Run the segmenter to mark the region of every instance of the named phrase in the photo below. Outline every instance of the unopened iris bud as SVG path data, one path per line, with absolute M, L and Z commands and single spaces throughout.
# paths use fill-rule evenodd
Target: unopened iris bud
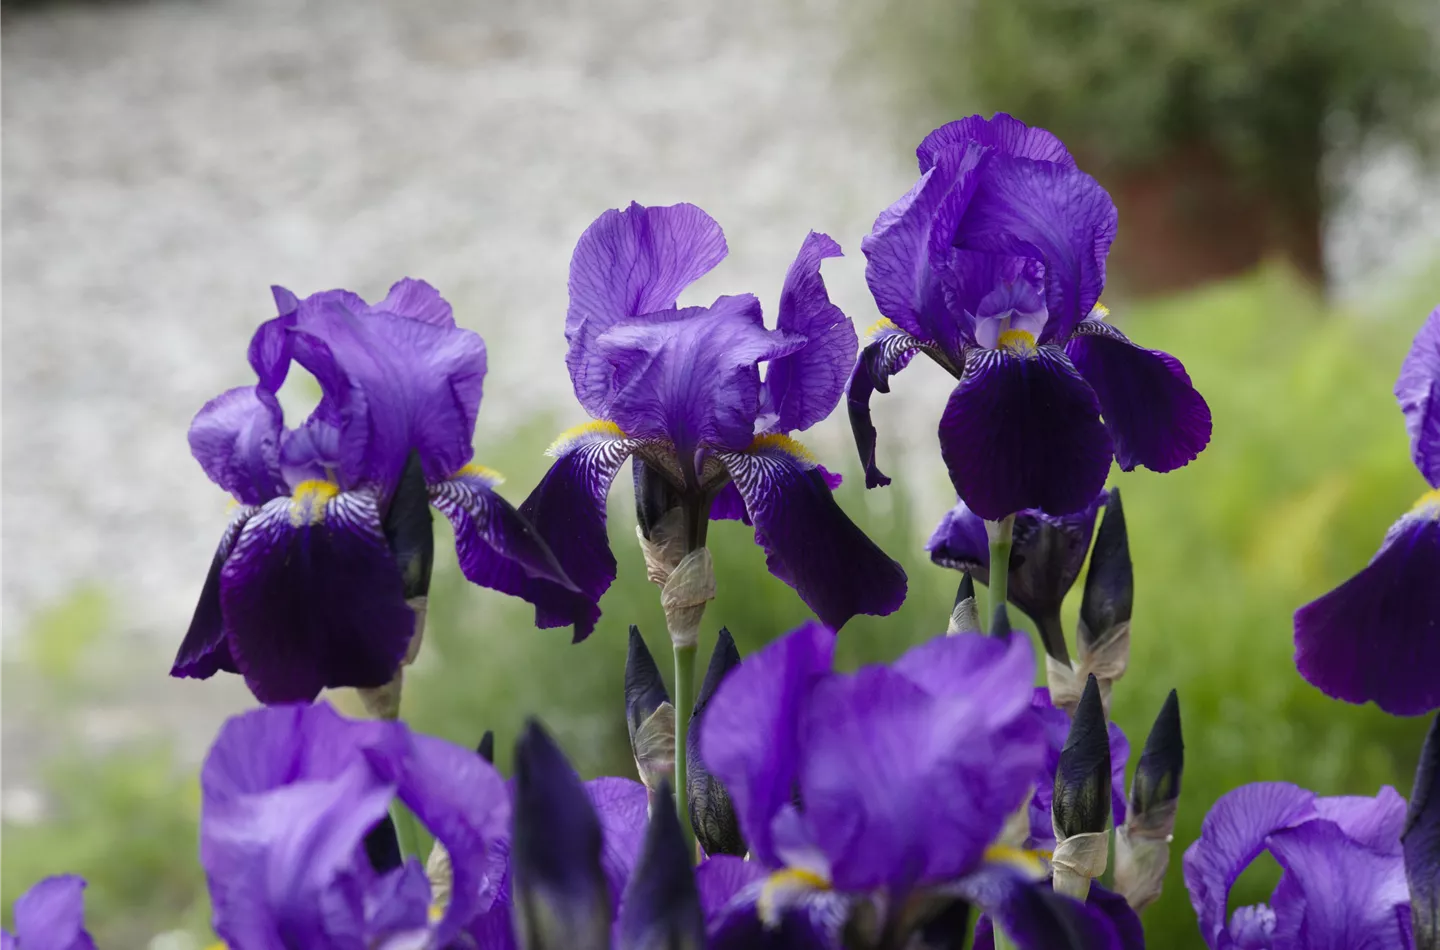
M 478 744 L 476 750 L 477 754 L 488 763 L 493 765 L 494 761 L 494 732 L 491 730 L 486 730 Z
M 637 521 L 643 538 L 653 541 L 657 529 L 666 515 L 682 506 L 682 501 L 669 479 L 636 456 L 632 463 Z
M 1058 892 L 1083 901 L 1088 893 L 1090 881 L 1102 875 L 1108 861 L 1108 838 L 1106 831 L 1111 812 L 1111 763 L 1107 723 L 1097 681 L 1092 674 L 1088 679 L 1074 714 L 1065 744 L 1060 754 L 1053 791 L 1052 820 L 1057 845 L 1053 857 L 1054 888 Z
M 1115 488 L 1110 493 L 1093 549 L 1082 600 L 1077 639 L 1083 650 L 1087 645 L 1092 648 L 1116 636 L 1122 627 L 1128 632 L 1133 606 L 1133 571 L 1125 519 L 1119 491 Z
M 1406 825 L 1401 837 L 1409 893 L 1415 950 L 1440 950 L 1440 715 L 1432 723 L 1422 750 L 1410 799 Z
M 968 572 L 964 572 L 958 588 L 947 629 L 947 634 L 980 633 L 982 629 L 979 620 L 978 607 L 973 576 Z
M 1124 826 L 1117 831 L 1115 887 L 1137 912 L 1152 903 L 1160 896 L 1169 858 L 1183 771 L 1184 747 L 1177 693 L 1171 690 L 1146 740 L 1130 789 L 1130 811 Z
M 521 946 L 529 950 L 609 950 L 611 901 L 601 862 L 603 846 L 601 826 L 579 777 L 545 730 L 533 718 L 525 726 L 515 748 L 515 781 L 511 862 L 514 925 Z
M 689 814 L 697 839 L 708 855 L 724 854 L 743 856 L 747 850 L 732 802 L 726 789 L 707 769 L 699 750 L 699 727 L 705 708 L 726 675 L 742 661 L 729 630 L 722 627 L 692 714 L 686 744 L 687 751 L 686 776 Z
M 645 839 L 634 869 L 625 888 L 618 928 L 618 950 L 703 950 L 706 946 L 706 929 L 691 858 L 679 821 L 669 783 L 662 781 L 656 807 L 651 809 Z
M 631 624 L 625 676 L 625 696 L 627 725 L 638 774 L 653 798 L 662 781 L 673 777 L 675 754 L 675 714 L 659 670 L 637 626 Z

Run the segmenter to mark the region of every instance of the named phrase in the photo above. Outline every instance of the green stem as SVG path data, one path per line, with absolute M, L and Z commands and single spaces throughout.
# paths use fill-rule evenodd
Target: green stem
M 397 798 L 391 804 L 390 815 L 394 825 L 402 858 L 416 857 L 423 863 L 426 857 L 421 854 L 421 832 L 415 815 Z
M 1008 596 L 1008 578 L 1013 536 L 1014 513 L 996 522 L 986 521 L 987 534 L 989 541 L 989 603 L 991 619 L 991 631 L 994 632 L 995 619 L 1001 607 L 1006 604 Z
M 996 920 L 994 927 L 994 944 L 995 950 L 1017 950 L 1016 944 L 1011 940 L 1009 936 Z
M 695 837 L 690 818 L 688 806 L 687 767 L 687 735 L 690 710 L 694 702 L 695 690 L 694 682 L 697 646 L 674 646 L 675 682 L 674 702 L 675 710 L 675 767 L 674 786 L 675 802 L 681 827 L 685 837 L 687 854 L 695 854 Z

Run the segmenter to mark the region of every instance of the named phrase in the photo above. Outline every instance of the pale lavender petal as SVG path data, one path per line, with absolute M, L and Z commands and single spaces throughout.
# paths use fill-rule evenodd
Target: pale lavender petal
M 728 855 L 719 855 L 706 858 L 696 869 L 696 883 L 700 896 L 702 909 L 708 924 L 713 924 L 718 921 L 731 902 L 741 891 L 766 877 L 768 873 L 759 862 Z
M 1317 817 L 1333 822 L 1352 840 L 1375 851 L 1399 853 L 1401 846 L 1400 836 L 1405 827 L 1407 807 L 1406 800 L 1392 787 L 1384 786 L 1376 796 L 1339 796 L 1318 798 L 1315 802 Z
M 1276 936 L 1289 933 L 1293 926 L 1294 938 L 1275 940 L 1274 950 L 1388 950 L 1405 946 L 1395 908 L 1407 902 L 1408 894 L 1402 861 L 1398 854 L 1384 854 L 1356 844 L 1333 822 L 1317 820 L 1271 834 L 1267 846 L 1285 871 L 1285 881 L 1291 886 L 1278 889 L 1272 904 L 1277 918 Z M 1299 918 L 1298 925 L 1281 923 L 1286 918 Z
M 87 883 L 77 875 L 59 875 L 45 878 L 33 886 L 16 900 L 14 905 L 15 941 L 21 950 L 95 950 L 95 945 L 84 924 L 84 891 Z
M 1436 307 L 1418 333 L 1403 363 L 1394 391 L 1405 416 L 1413 460 L 1431 486 L 1440 490 L 1440 307 Z
M 226 392 L 208 402 L 193 418 L 188 437 L 192 454 L 213 482 L 228 491 L 243 505 L 261 505 L 286 491 L 280 470 L 280 442 L 283 425 L 282 411 L 273 394 L 256 387 L 239 387 Z

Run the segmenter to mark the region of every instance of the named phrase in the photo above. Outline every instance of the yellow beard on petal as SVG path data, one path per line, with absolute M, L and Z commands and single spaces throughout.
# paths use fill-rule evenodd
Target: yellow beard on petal
M 324 519 L 325 508 L 329 501 L 339 494 L 339 486 L 331 482 L 319 480 L 306 480 L 297 485 L 291 494 L 290 520 L 293 526 L 298 527 L 320 523 Z
M 1028 331 L 1012 328 L 999 333 L 997 347 L 1019 357 L 1033 356 L 1036 351 L 1036 337 Z
M 746 451 L 751 454 L 766 450 L 776 450 L 784 452 L 811 466 L 819 463 L 811 451 L 797 440 L 787 435 L 779 433 L 770 433 L 756 436 Z
M 897 329 L 897 325 L 893 321 L 888 318 L 881 318 L 867 329 L 861 337 L 867 340 L 875 336 L 884 331 Z
M 567 429 L 560 433 L 547 449 L 545 454 L 551 456 L 561 455 L 577 441 L 591 435 L 601 435 L 613 438 L 626 438 L 625 433 L 616 423 L 606 420 L 593 420 Z
M 1411 509 L 1411 514 L 1417 514 L 1434 519 L 1440 520 L 1440 489 L 1432 489 L 1421 496 Z
M 777 926 L 788 903 L 785 898 L 798 893 L 813 891 L 825 891 L 830 889 L 830 882 L 820 874 L 812 870 L 801 868 L 787 868 L 773 873 L 765 880 L 756 904 L 757 915 L 767 927 Z
M 497 486 L 505 481 L 503 474 L 489 467 L 479 463 L 471 462 L 462 467 L 455 477 L 475 477 L 492 486 Z

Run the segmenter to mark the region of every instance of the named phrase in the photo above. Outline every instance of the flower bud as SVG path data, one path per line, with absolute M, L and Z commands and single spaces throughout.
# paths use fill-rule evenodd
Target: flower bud
M 692 713 L 686 740 L 687 761 L 686 774 L 689 814 L 696 837 L 707 855 L 725 854 L 743 856 L 747 850 L 733 805 L 727 790 L 708 770 L 699 751 L 699 729 L 705 708 L 726 675 L 742 661 L 728 628 L 721 628 L 716 646 L 713 652 Z
M 952 635 L 964 633 L 981 633 L 982 629 L 979 620 L 978 609 L 973 576 L 968 572 L 964 572 L 959 585 L 947 628 L 947 634 Z
M 651 808 L 644 843 L 625 889 L 618 929 L 618 950 L 703 950 L 706 946 L 706 928 L 691 859 L 677 814 L 669 782 L 662 780 L 655 807 Z
M 1096 679 L 1093 675 L 1088 678 L 1070 726 L 1070 730 L 1059 757 L 1052 802 L 1052 816 L 1057 842 L 1078 834 L 1103 832 L 1110 818 L 1110 780 L 1111 764 L 1107 724 Z
M 1171 690 L 1148 736 L 1130 790 L 1130 811 L 1124 826 L 1117 831 L 1115 850 L 1116 854 L 1115 888 L 1138 912 L 1159 898 L 1168 864 L 1183 770 L 1183 741 L 1177 693 Z
M 675 759 L 674 712 L 659 670 L 637 626 L 631 625 L 625 676 L 625 696 L 627 727 L 639 777 L 654 797 L 662 781 L 673 778 Z
M 488 763 L 493 765 L 494 761 L 494 732 L 491 730 L 486 730 L 478 744 L 476 750 L 477 754 Z
M 1179 798 L 1184 761 L 1184 746 L 1177 692 L 1172 689 L 1168 695 L 1144 745 L 1131 786 L 1130 803 L 1132 813 L 1145 813 Z
M 520 945 L 530 950 L 609 950 L 611 897 L 601 863 L 603 844 L 601 825 L 578 776 L 545 730 L 533 719 L 527 722 L 515 747 L 515 778 L 511 859 L 513 918 Z
M 682 506 L 682 500 L 669 479 L 637 456 L 632 458 L 632 465 L 637 521 L 643 538 L 654 541 L 654 533 L 666 515 Z
M 1440 715 L 1433 721 L 1422 749 L 1409 804 L 1406 825 L 1401 837 L 1406 875 L 1409 886 L 1415 950 L 1440 950 Z
M 1128 536 L 1119 490 L 1114 488 L 1110 492 L 1103 518 L 1094 545 L 1082 600 L 1077 638 L 1081 651 L 1092 650 L 1099 644 L 1113 638 L 1122 626 L 1128 631 L 1133 605 L 1133 571 L 1128 542 Z

